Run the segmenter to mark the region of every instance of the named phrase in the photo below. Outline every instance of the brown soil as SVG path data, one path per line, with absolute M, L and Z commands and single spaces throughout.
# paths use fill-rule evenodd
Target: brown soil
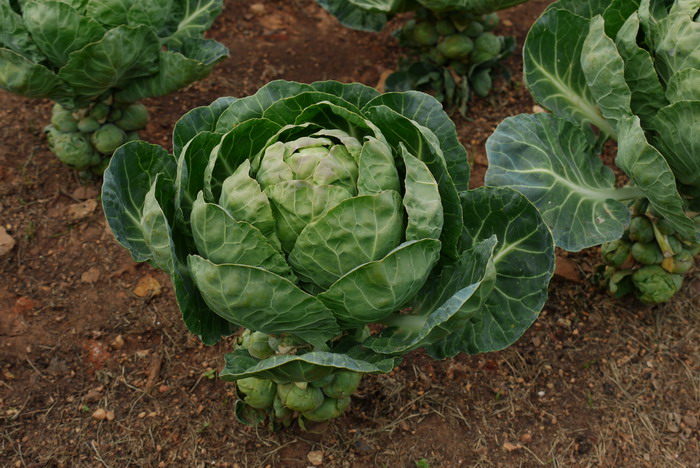
M 294 428 L 277 434 L 237 424 L 232 411 L 233 386 L 213 378 L 231 341 L 204 348 L 182 325 L 168 277 L 146 265 L 136 265 L 114 240 L 95 201 L 100 182 L 84 185 L 49 153 L 42 133 L 51 105 L 2 93 L 0 102 L 0 223 L 18 243 L 0 262 L 0 466 L 122 467 L 151 466 L 306 467 L 309 452 L 319 452 L 326 467 L 591 466 L 622 467 L 700 466 L 700 300 L 700 280 L 690 276 L 684 292 L 667 305 L 647 308 L 632 300 L 614 301 L 586 283 L 555 279 L 542 317 L 515 346 L 501 352 L 436 362 L 414 352 L 391 375 L 366 377 L 347 415 L 309 434 Z M 246 96 L 271 79 L 360 81 L 373 86 L 398 61 L 399 52 L 388 34 L 374 35 L 342 29 L 311 0 L 267 0 L 264 15 L 252 15 L 246 2 L 230 1 L 210 34 L 231 48 L 231 56 L 210 77 L 174 95 L 147 101 L 152 118 L 143 139 L 170 147 L 171 128 L 183 112 L 223 95 Z M 515 81 L 501 84 L 490 98 L 473 102 L 468 119 L 456 118 L 460 136 L 475 163 L 473 184 L 479 184 L 485 168 L 484 140 L 504 117 L 532 110 L 532 102 L 520 79 L 521 59 L 517 55 L 509 61 Z M 505 12 L 501 32 L 515 35 L 522 44 L 526 31 L 549 0 L 536 0 Z M 568 272 L 589 277 L 596 258 L 575 254 Z

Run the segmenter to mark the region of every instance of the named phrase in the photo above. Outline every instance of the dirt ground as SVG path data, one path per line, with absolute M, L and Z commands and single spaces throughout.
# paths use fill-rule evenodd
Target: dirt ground
M 586 281 L 595 265 L 595 255 L 581 254 L 560 259 L 574 281 L 556 277 L 542 316 L 517 344 L 504 351 L 437 362 L 412 352 L 391 375 L 365 377 L 348 413 L 311 434 L 295 428 L 277 433 L 242 426 L 233 417 L 234 386 L 214 378 L 232 341 L 205 348 L 183 327 L 168 277 L 146 265 L 136 265 L 107 229 L 98 200 L 99 180 L 85 185 L 48 152 L 42 129 L 49 117 L 50 102 L 23 99 L 0 91 L 0 224 L 18 243 L 11 252 L 0 258 L 0 467 L 307 467 L 320 458 L 323 467 L 460 467 L 509 466 L 699 467 L 700 459 L 700 279 L 691 275 L 683 292 L 667 305 L 646 308 L 633 300 L 613 301 Z M 176 94 L 146 101 L 152 117 L 143 139 L 170 147 L 171 128 L 183 112 L 224 95 L 246 96 L 271 79 L 359 81 L 374 86 L 397 63 L 399 51 L 388 33 L 376 35 L 343 29 L 311 0 L 266 0 L 262 14 L 252 14 L 248 2 L 230 1 L 209 35 L 228 45 L 232 55 L 208 78 Z M 533 104 L 520 79 L 521 59 L 516 55 L 508 62 L 515 75 L 512 83 L 500 83 L 492 97 L 474 102 L 467 119 L 456 117 L 459 133 L 475 165 L 473 184 L 478 184 L 485 170 L 484 140 L 504 117 L 531 110 Z M 550 1 L 534 0 L 505 12 L 500 32 L 524 39 L 527 29 Z

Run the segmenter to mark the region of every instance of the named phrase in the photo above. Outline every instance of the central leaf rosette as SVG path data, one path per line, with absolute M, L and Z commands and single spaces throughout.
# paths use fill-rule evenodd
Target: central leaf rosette
M 444 219 L 438 184 L 426 164 L 414 156 L 402 144 L 395 153 L 379 130 L 368 125 L 364 130 L 352 133 L 338 129 L 317 129 L 315 125 L 289 126 L 274 135 L 256 155 L 243 161 L 215 188 L 200 190 L 192 206 L 190 222 L 197 252 L 188 258 L 195 282 L 207 304 L 218 313 L 235 322 L 241 320 L 231 315 L 231 302 L 252 304 L 270 295 L 263 288 L 270 288 L 308 303 L 303 314 L 318 315 L 318 321 L 330 329 L 332 320 L 344 328 L 355 328 L 380 320 L 398 309 L 422 287 L 440 255 L 440 237 Z M 287 321 L 276 319 L 256 329 L 268 333 L 289 332 L 280 329 Z M 303 338 L 311 342 L 317 334 L 314 326 Z M 229 146 L 225 142 L 214 149 L 215 154 Z

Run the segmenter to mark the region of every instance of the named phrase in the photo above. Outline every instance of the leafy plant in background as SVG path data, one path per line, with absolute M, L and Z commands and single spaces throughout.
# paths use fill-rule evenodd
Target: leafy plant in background
M 289 424 L 299 415 L 303 421 L 320 421 L 340 415 L 346 408 L 363 374 L 390 372 L 411 349 L 424 348 L 435 358 L 497 350 L 509 346 L 530 326 L 543 306 L 553 268 L 553 240 L 535 208 L 522 194 L 507 188 L 468 189 L 469 165 L 452 123 L 434 98 L 418 92 L 380 94 L 367 86 L 329 81 L 310 85 L 276 80 L 243 99 L 223 98 L 187 113 L 174 129 L 174 155 L 146 142 L 130 142 L 118 149 L 105 173 L 102 196 L 105 215 L 117 239 L 137 261 L 148 261 L 170 274 L 186 326 L 208 345 L 244 326 L 235 350 L 227 356 L 221 378 L 238 382 L 237 416 L 245 423 L 255 424 L 267 419 L 275 426 Z
M 528 87 L 537 101 L 553 113 L 517 116 L 504 121 L 487 143 L 489 163 L 486 184 L 515 187 L 537 205 L 553 232 L 557 246 L 573 251 L 602 244 L 603 257 L 608 266 L 602 274 L 611 292 L 619 296 L 632 291 L 644 302 L 657 303 L 669 300 L 681 286 L 684 273 L 692 268 L 698 249 L 698 228 L 692 217 L 700 210 L 700 33 L 699 1 L 623 0 L 582 2 L 561 0 L 551 5 L 530 30 L 524 49 L 525 76 Z M 620 187 L 612 170 L 602 163 L 599 154 L 606 139 L 617 140 L 615 164 L 626 175 L 627 185 Z
M 413 56 L 403 61 L 398 70 L 387 78 L 385 87 L 388 91 L 433 90 L 435 97 L 449 108 L 457 108 L 464 115 L 472 92 L 485 98 L 492 88 L 494 75 L 498 64 L 513 52 L 515 45 L 514 38 L 496 36 L 491 32 L 500 22 L 496 11 L 522 3 L 527 0 L 317 0 L 321 5 L 338 18 L 341 23 L 351 28 L 372 31 L 380 31 L 392 15 L 407 11 L 415 12 L 414 17 L 406 22 L 395 34 L 402 46 L 411 49 Z
M 126 141 L 138 138 L 137 131 L 146 127 L 148 116 L 146 108 L 135 102 L 141 99 L 170 93 L 208 75 L 214 64 L 228 56 L 228 50 L 219 42 L 201 37 L 222 10 L 222 0 L 162 0 L 143 2 L 131 0 L 0 0 L 0 88 L 29 98 L 48 98 L 55 101 L 50 125 L 45 128 L 51 150 L 66 164 L 80 170 L 89 169 L 96 173 L 103 171 L 112 152 Z

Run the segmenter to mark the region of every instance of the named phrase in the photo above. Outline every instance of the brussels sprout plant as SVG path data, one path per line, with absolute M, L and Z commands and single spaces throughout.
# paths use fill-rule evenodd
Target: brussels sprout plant
M 497 27 L 500 21 L 496 11 L 522 3 L 527 0 L 422 0 L 412 1 L 390 0 L 371 1 L 359 0 L 316 0 L 343 24 L 354 29 L 380 31 L 391 16 L 404 11 L 413 11 L 415 16 L 394 33 L 402 46 L 412 50 L 412 57 L 403 61 L 399 69 L 387 78 L 385 86 L 388 91 L 433 90 L 436 98 L 450 108 L 457 108 L 464 116 L 471 93 L 485 98 L 492 88 L 494 75 L 501 60 L 510 55 L 516 46 L 513 38 L 496 36 L 491 31 Z
M 552 4 L 530 30 L 524 49 L 525 78 L 532 95 L 552 113 L 516 116 L 503 122 L 486 144 L 490 165 L 486 177 L 487 184 L 515 187 L 539 207 L 559 246 L 572 252 L 600 244 L 606 267 L 601 275 L 611 292 L 619 296 L 632 291 L 644 302 L 657 303 L 669 300 L 682 285 L 682 275 L 692 268 L 698 249 L 698 228 L 693 218 L 700 209 L 700 48 L 699 1 L 621 0 L 585 2 L 561 0 Z M 617 141 L 615 164 L 626 176 L 625 186 L 616 185 L 616 176 L 598 157 L 607 139 Z
M 553 267 L 553 240 L 535 207 L 516 191 L 505 187 L 468 190 L 469 165 L 452 123 L 434 98 L 419 92 L 381 94 L 365 85 L 331 82 L 301 83 L 274 81 L 245 99 L 223 98 L 187 113 L 176 125 L 173 138 L 174 154 L 144 142 L 129 142 L 116 151 L 105 174 L 102 197 L 106 218 L 116 237 L 137 261 L 147 261 L 170 274 L 186 326 L 209 345 L 244 326 L 235 350 L 227 356 L 221 378 L 239 382 L 237 416 L 246 423 L 288 424 L 297 417 L 310 422 L 324 420 L 342 414 L 362 375 L 390 372 L 406 352 L 423 347 L 435 358 L 503 349 L 515 341 L 536 318 L 544 303 Z
M 229 52 L 221 43 L 201 37 L 222 9 L 222 0 L 164 0 L 141 2 L 134 0 L 0 0 L 0 88 L 16 94 L 32 98 L 49 98 L 55 101 L 50 125 L 45 129 L 50 147 L 60 160 L 73 168 L 100 173 L 106 166 L 108 157 L 124 142 L 138 138 L 137 131 L 144 128 L 148 119 L 146 108 L 135 102 L 141 99 L 170 93 L 208 75 L 213 65 L 227 56 Z

